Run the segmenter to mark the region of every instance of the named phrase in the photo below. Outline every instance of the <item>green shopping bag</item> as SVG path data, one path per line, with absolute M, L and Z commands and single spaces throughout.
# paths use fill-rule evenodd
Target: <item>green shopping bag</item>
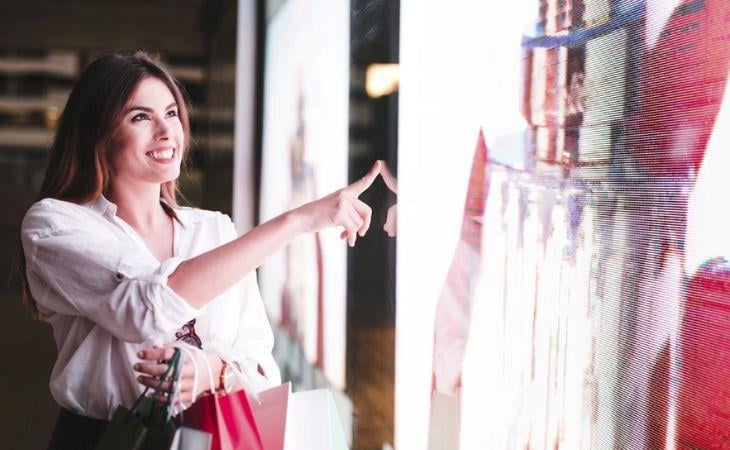
M 132 408 L 128 409 L 120 405 L 116 410 L 112 419 L 106 429 L 95 449 L 100 450 L 168 450 L 171 446 L 175 431 L 175 427 L 170 418 L 169 412 L 174 386 L 179 377 L 182 365 L 181 361 L 180 350 L 176 348 L 167 370 L 160 381 L 159 385 L 153 391 L 156 396 L 164 393 L 161 387 L 164 381 L 169 375 L 171 381 L 166 403 L 162 404 L 147 396 L 148 388 L 139 397 Z

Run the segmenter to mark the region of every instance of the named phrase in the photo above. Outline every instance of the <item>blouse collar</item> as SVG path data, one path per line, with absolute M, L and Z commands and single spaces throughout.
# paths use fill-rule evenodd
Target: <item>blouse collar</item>
M 110 201 L 101 193 L 96 199 L 86 203 L 87 207 L 99 214 L 106 217 L 115 217 L 117 212 L 117 205 Z M 165 199 L 161 197 L 160 202 L 165 204 L 176 210 L 177 216 L 181 223 L 185 224 L 181 216 L 180 209 L 170 205 Z
M 116 216 L 117 208 L 116 204 L 112 203 L 112 202 L 105 198 L 103 194 L 100 194 L 96 199 L 91 201 L 86 204 L 92 210 L 103 216 Z

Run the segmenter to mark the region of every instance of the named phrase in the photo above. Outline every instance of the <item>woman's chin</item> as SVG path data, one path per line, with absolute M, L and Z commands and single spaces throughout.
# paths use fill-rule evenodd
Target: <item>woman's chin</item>
M 165 173 L 160 173 L 153 177 L 151 181 L 157 184 L 162 184 L 175 181 L 179 178 L 180 174 L 179 167 L 177 170 L 173 170 L 165 171 Z

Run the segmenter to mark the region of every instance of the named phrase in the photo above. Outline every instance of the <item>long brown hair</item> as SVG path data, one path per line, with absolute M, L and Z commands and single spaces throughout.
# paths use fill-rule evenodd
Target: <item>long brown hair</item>
M 138 84 L 145 78 L 152 77 L 159 79 L 169 88 L 178 105 L 178 114 L 184 131 L 185 143 L 182 153 L 184 160 L 190 140 L 189 119 L 184 88 L 161 64 L 144 52 L 137 52 L 132 55 L 105 55 L 95 60 L 84 70 L 71 93 L 58 123 L 39 197 L 39 199 L 50 198 L 82 203 L 96 199 L 100 194 L 108 194 L 110 175 L 107 152 L 122 111 Z M 26 260 L 20 244 L 19 249 L 17 269 L 22 275 L 23 287 L 23 302 L 36 319 L 43 320 L 30 291 L 26 271 Z M 168 205 L 177 206 L 177 180 L 161 183 L 161 195 Z M 166 213 L 176 218 L 174 211 L 165 206 Z

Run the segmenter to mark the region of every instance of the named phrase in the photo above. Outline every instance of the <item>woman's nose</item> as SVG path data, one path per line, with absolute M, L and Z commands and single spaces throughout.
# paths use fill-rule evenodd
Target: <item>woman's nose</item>
M 171 134 L 171 126 L 163 119 L 155 119 L 155 140 L 166 140 L 170 138 Z

